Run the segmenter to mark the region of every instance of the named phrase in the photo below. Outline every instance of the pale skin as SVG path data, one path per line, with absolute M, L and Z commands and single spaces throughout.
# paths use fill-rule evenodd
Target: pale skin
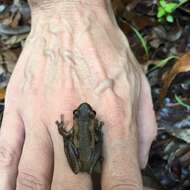
M 83 102 L 88 102 L 97 113 L 97 117 L 106 124 L 103 128 L 104 138 L 103 152 L 104 160 L 101 183 L 103 190 L 139 190 L 143 189 L 140 171 L 146 164 L 151 143 L 156 135 L 156 124 L 152 104 L 149 85 L 134 56 L 124 35 L 119 28 L 116 23 L 109 0 L 64 0 L 30 0 L 32 15 L 32 30 L 28 37 L 23 51 L 19 59 L 7 89 L 4 114 L 0 136 L 0 190 L 30 190 L 92 190 L 92 183 L 89 175 L 82 173 L 75 175 L 70 169 L 65 156 L 62 136 L 58 132 L 55 122 L 63 113 L 68 131 L 72 126 L 72 111 Z

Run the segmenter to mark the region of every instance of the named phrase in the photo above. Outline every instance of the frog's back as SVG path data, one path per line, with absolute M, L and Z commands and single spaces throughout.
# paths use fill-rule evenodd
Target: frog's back
M 86 162 L 90 160 L 91 155 L 92 151 L 91 146 L 91 135 L 89 131 L 89 124 L 87 121 L 85 124 L 84 122 L 80 128 L 79 126 L 79 130 L 81 130 L 81 132 L 79 132 L 79 148 L 78 146 L 80 161 L 82 162 Z

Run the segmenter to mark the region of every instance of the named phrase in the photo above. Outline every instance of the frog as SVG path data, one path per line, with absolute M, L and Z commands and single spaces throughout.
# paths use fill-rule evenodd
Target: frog
M 78 108 L 73 111 L 73 125 L 71 129 L 67 131 L 64 121 L 64 116 L 65 115 L 61 114 L 61 121 L 56 121 L 56 126 L 57 124 L 59 134 L 63 136 L 64 146 L 64 150 L 69 164 L 73 172 L 77 174 L 80 172 L 85 172 L 89 174 L 96 173 L 101 173 L 103 159 L 102 152 L 103 138 L 102 127 L 104 123 L 96 118 L 96 113 L 93 109 L 89 104 L 85 102 L 79 105 Z

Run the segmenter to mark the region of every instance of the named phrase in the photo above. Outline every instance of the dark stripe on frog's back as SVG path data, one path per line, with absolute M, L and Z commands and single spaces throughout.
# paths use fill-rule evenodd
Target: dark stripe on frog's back
M 78 124 L 79 128 L 79 140 L 78 138 L 79 142 L 79 156 L 81 161 L 88 161 L 86 160 L 90 159 L 91 153 L 91 141 L 92 141 L 91 137 L 90 130 L 89 126 L 91 125 L 91 121 L 90 120 L 88 121 L 80 121 L 80 119 Z

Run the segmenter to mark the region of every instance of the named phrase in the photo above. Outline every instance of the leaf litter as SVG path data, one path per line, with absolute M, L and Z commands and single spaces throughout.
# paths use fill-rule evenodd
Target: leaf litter
M 142 171 L 145 185 L 160 190 L 185 190 L 190 189 L 190 91 L 190 1 L 178 0 L 142 0 L 112 0 L 113 8 L 118 24 L 125 34 L 129 41 L 131 47 L 140 63 L 144 69 L 151 85 L 153 101 L 158 125 L 158 135 L 152 146 L 150 153 L 149 161 L 146 169 Z M 30 16 L 30 10 L 27 1 L 17 0 L 18 1 L 8 0 L 1 0 L 0 3 L 0 118 L 2 118 L 3 113 L 6 88 L 12 72 L 22 50 L 24 42 L 30 30 L 31 19 Z

